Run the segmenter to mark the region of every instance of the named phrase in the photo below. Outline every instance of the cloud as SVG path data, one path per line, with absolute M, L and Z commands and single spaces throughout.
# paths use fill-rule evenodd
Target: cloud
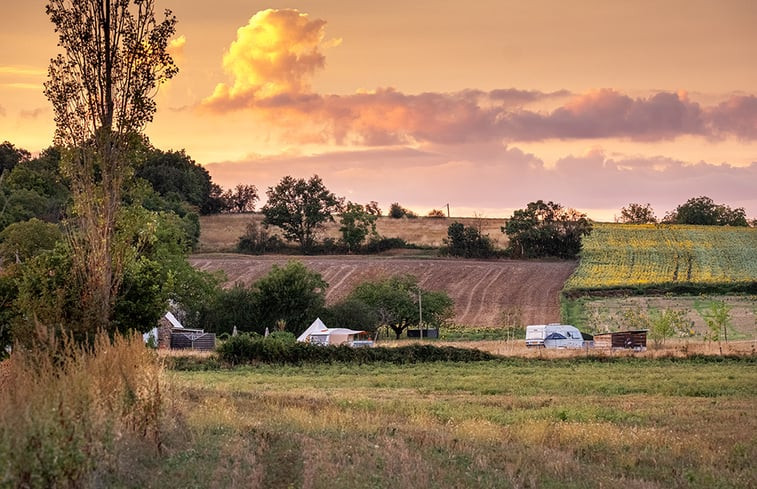
M 181 35 L 176 38 L 170 40 L 167 47 L 168 53 L 177 61 L 184 58 L 184 50 L 187 40 L 185 35 Z
M 242 110 L 263 124 L 280 129 L 287 143 L 320 143 L 346 145 L 383 146 L 410 144 L 441 144 L 479 142 L 527 142 L 553 140 L 618 139 L 649 142 L 672 140 L 682 136 L 722 139 L 733 136 L 746 140 L 757 140 L 757 97 L 750 95 L 734 96 L 716 106 L 702 106 L 689 98 L 686 92 L 661 91 L 637 98 L 606 87 L 576 95 L 564 90 L 550 93 L 509 88 L 486 91 L 471 89 L 448 93 L 407 94 L 390 87 L 345 95 L 312 93 L 311 84 L 313 75 L 325 65 L 324 49 L 339 42 L 326 40 L 326 22 L 291 9 L 269 9 L 257 13 L 239 30 L 223 59 L 223 66 L 230 79 L 229 83 L 219 83 L 200 106 L 219 115 Z
M 40 107 L 35 109 L 29 110 L 24 110 L 20 111 L 20 117 L 27 119 L 35 119 L 41 116 L 50 112 L 50 110 L 46 107 Z
M 45 69 L 41 69 L 33 67 L 25 66 L 0 66 L 0 75 L 25 76 L 43 76 L 47 73 Z
M 325 42 L 325 21 L 319 19 L 311 20 L 308 15 L 293 9 L 268 9 L 255 14 L 246 25 L 238 29 L 236 38 L 223 58 L 224 69 L 233 80 L 231 84 L 221 83 L 216 86 L 213 94 L 202 103 L 206 106 L 218 110 L 227 110 L 247 106 L 254 100 L 274 97 L 282 94 L 295 95 L 309 92 L 311 76 L 326 63 L 322 49 L 339 41 Z
M 708 109 L 708 117 L 712 124 L 714 130 L 717 134 L 722 135 L 733 134 L 742 139 L 747 140 L 753 140 L 757 139 L 757 97 L 751 95 L 749 96 L 734 96 L 714 107 Z
M 605 210 L 598 216 L 607 219 L 629 202 L 650 202 L 660 217 L 693 196 L 705 195 L 734 207 L 745 207 L 749 216 L 757 216 L 757 161 L 745 167 L 701 162 L 694 164 L 660 156 L 638 157 L 625 156 L 609 157 L 599 148 L 594 148 L 582 155 L 569 155 L 559 159 L 554 166 L 547 166 L 543 160 L 514 146 L 490 143 L 431 145 L 425 150 L 401 148 L 338 152 L 309 156 L 285 156 L 252 158 L 244 161 L 215 163 L 206 165 L 214 180 L 227 188 L 240 183 L 253 183 L 262 188 L 275 185 L 282 176 L 307 177 L 317 172 L 332 191 L 358 202 L 376 200 L 386 207 L 393 201 L 421 209 L 450 202 L 454 208 L 464 206 L 470 211 L 500 209 L 500 214 L 487 211 L 489 217 L 504 216 L 534 200 L 547 198 L 578 209 Z

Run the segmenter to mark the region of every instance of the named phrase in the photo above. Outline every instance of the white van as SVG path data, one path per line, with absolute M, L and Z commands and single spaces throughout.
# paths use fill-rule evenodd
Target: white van
M 571 325 L 564 325 L 557 323 L 552 323 L 547 325 L 530 325 L 526 327 L 526 346 L 531 347 L 560 348 L 582 348 L 584 344 L 583 336 L 577 328 Z

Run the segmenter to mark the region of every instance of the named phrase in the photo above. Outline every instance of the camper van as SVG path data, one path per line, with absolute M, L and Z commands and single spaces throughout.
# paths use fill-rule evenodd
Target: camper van
M 584 344 L 582 333 L 575 327 L 571 325 L 564 325 L 556 323 L 545 325 L 529 325 L 526 329 L 526 346 L 531 347 L 560 348 L 582 348 Z

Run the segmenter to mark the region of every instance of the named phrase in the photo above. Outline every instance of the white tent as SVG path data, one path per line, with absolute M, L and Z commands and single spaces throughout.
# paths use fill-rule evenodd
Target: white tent
M 296 340 L 300 342 L 309 342 L 314 344 L 331 345 L 339 345 L 352 342 L 357 334 L 364 333 L 364 331 L 354 330 L 343 328 L 327 328 L 321 320 L 318 318 Z
M 322 321 L 318 317 L 297 339 L 298 342 L 306 342 L 309 336 L 316 333 L 323 333 L 328 331 L 328 329 Z

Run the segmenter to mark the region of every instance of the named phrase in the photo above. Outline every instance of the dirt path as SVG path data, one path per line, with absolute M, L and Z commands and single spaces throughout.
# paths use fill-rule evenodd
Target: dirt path
M 576 267 L 576 261 L 527 261 L 505 260 L 486 261 L 455 259 L 437 259 L 398 257 L 332 256 L 308 257 L 270 256 L 254 256 L 230 254 L 199 254 L 191 257 L 190 261 L 196 268 L 207 271 L 224 270 L 230 284 L 239 281 L 248 284 L 266 275 L 274 264 L 283 265 L 289 260 L 295 258 L 303 262 L 311 269 L 319 272 L 330 285 L 327 291 L 327 304 L 332 304 L 344 297 L 358 284 L 364 281 L 400 274 L 411 274 L 417 277 L 422 287 L 426 289 L 446 291 L 455 302 L 455 322 L 462 325 L 491 326 L 498 325 L 503 312 L 519 315 L 521 324 L 536 324 L 560 321 L 559 293 L 564 283 Z

